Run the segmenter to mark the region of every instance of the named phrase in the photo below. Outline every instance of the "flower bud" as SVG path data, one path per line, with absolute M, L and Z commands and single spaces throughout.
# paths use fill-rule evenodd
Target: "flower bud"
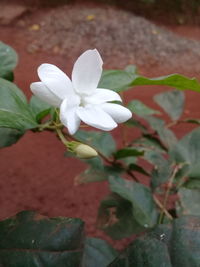
M 77 156 L 77 157 L 81 158 L 86 159 L 94 157 L 95 157 L 99 154 L 96 151 L 96 150 L 89 146 L 84 144 L 81 144 L 77 146 L 74 150 Z
M 67 146 L 69 151 L 76 154 L 77 157 L 84 159 L 88 159 L 94 157 L 96 157 L 98 155 L 97 151 L 88 145 L 78 142 L 74 141 L 70 141 L 72 142 L 69 142 Z

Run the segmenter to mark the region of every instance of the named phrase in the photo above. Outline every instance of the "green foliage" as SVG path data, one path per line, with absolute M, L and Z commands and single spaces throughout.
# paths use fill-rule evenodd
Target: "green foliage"
M 129 101 L 128 107 L 133 113 L 139 116 L 151 115 L 160 114 L 160 112 L 149 107 L 145 105 L 145 104 L 138 100 L 134 100 L 130 102 Z
M 35 117 L 35 118 L 38 123 L 42 122 L 40 121 L 49 114 L 51 110 L 51 106 L 48 104 L 44 102 L 35 96 L 32 96 L 30 100 L 30 108 Z
M 0 42 L 0 78 L 3 78 L 8 80 L 13 81 L 14 78 L 13 71 L 16 66 L 18 62 L 18 57 L 16 53 L 11 47 L 7 45 L 2 42 Z
M 124 253 L 117 258 L 114 262 L 109 265 L 109 267 L 127 267 L 131 266 L 160 267 L 177 267 L 181 266 L 186 267 L 190 266 L 193 267 L 198 267 L 200 262 L 200 256 L 199 252 L 200 244 L 200 233 L 199 229 L 200 217 L 194 216 L 187 216 L 177 219 L 170 225 L 160 225 L 155 228 L 152 232 L 148 233 L 143 236 L 138 238 L 128 247 Z
M 110 156 L 115 150 L 116 149 L 114 140 L 110 134 L 106 132 L 88 131 L 79 130 L 74 137 L 80 141 L 85 143 L 93 147 L 103 154 L 105 156 Z
M 34 128 L 38 126 L 29 108 L 28 104 L 24 95 L 21 90 L 18 89 L 17 86 L 10 82 L 0 78 L 0 127 L 12 128 L 21 131 Z
M 98 262 L 96 266 L 106 267 L 117 256 L 117 252 L 103 240 L 92 238 L 85 239 L 84 232 L 84 225 L 83 221 L 77 218 L 63 218 L 65 217 L 49 218 L 31 211 L 19 212 L 16 216 L 15 216 L 0 222 L 0 265 L 8 267 L 30 266 L 33 267 L 54 266 L 65 267 L 77 266 L 88 267 L 93 266 L 98 257 Z

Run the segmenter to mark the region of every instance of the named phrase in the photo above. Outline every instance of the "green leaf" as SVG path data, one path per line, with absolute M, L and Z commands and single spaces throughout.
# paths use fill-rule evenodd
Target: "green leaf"
M 79 174 L 75 177 L 75 184 L 77 185 L 85 183 L 93 182 L 97 182 L 101 181 L 108 180 L 109 177 L 114 176 L 118 176 L 122 171 L 123 170 L 118 167 L 113 167 L 104 165 L 102 160 L 98 157 L 96 157 L 96 158 L 85 161 L 87 163 L 91 166 L 88 168 L 83 172 Z
M 154 226 L 156 222 L 157 218 L 157 212 L 152 195 L 152 194 L 149 188 L 139 183 L 119 178 L 120 177 L 111 177 L 110 179 L 109 177 L 109 182 L 111 191 L 118 194 L 119 195 L 123 198 L 131 202 L 132 206 L 132 212 L 134 217 L 138 224 L 144 227 L 145 228 L 150 228 Z
M 180 206 L 178 206 L 179 211 L 181 208 L 181 213 L 185 215 L 199 215 L 200 217 L 200 204 L 199 206 L 200 200 L 200 189 L 189 189 L 182 187 L 181 187 L 178 192 L 180 202 Z
M 129 102 L 127 107 L 135 114 L 139 116 L 152 115 L 157 114 L 161 114 L 160 112 L 151 108 L 147 106 L 142 102 L 138 100 L 134 100 L 130 102 Z
M 151 186 L 153 190 L 154 190 L 162 184 L 167 182 L 169 179 L 172 173 L 172 170 L 170 162 L 166 159 L 163 156 L 160 152 L 154 151 L 149 151 L 145 152 L 144 158 L 152 164 L 153 164 L 153 167 L 151 175 Z
M 138 85 L 163 85 L 168 86 L 181 90 L 190 90 L 200 92 L 200 85 L 199 81 L 195 78 L 191 78 L 191 79 L 179 74 L 170 74 L 172 75 L 163 76 L 155 78 L 148 78 L 140 76 L 136 77 L 130 84 L 129 87 L 135 86 Z
M 115 91 L 118 92 L 124 91 L 124 90 L 129 88 L 130 87 L 130 83 L 135 79 L 136 75 L 136 74 L 129 71 L 117 70 L 106 70 L 105 72 L 104 70 L 100 81 L 98 87 L 101 88 L 107 88 Z
M 136 148 L 128 147 L 126 148 L 124 148 L 119 150 L 115 153 L 114 154 L 115 159 L 120 159 L 132 156 L 135 157 L 141 156 L 145 153 L 144 152 Z
M 143 168 L 137 164 L 133 163 L 132 162 L 129 166 L 129 170 L 137 172 L 143 174 L 147 176 L 149 176 L 149 173 Z
M 190 178 L 189 180 L 184 183 L 184 187 L 188 188 L 189 189 L 199 189 L 200 191 L 200 179 Z
M 0 42 L 0 78 L 3 78 L 12 81 L 14 77 L 12 72 L 16 66 L 18 61 L 18 57 L 16 53 L 11 47 L 7 45 L 2 42 Z
M 6 147 L 16 143 L 23 135 L 25 133 L 20 131 L 19 130 L 7 128 L 0 128 L 0 148 Z
M 0 222 L 0 265 L 8 267 L 30 266 L 35 267 L 40 267 L 47 266 L 52 267 L 56 266 L 63 267 L 79 266 L 82 259 L 83 249 L 83 229 L 84 223 L 79 219 L 57 217 L 59 218 L 48 218 L 40 215 L 34 212 L 25 211 L 19 213 L 13 217 Z
M 151 128 L 155 130 L 157 133 L 159 137 L 162 142 L 167 148 L 171 148 L 177 143 L 177 139 L 175 135 L 172 131 L 165 127 L 165 122 L 161 119 L 151 116 L 144 116 L 144 119 L 150 124 Z
M 115 142 L 111 135 L 110 134 L 106 132 L 88 131 L 79 130 L 76 134 L 75 137 L 76 138 L 80 141 L 89 145 L 93 147 L 103 154 L 105 156 L 111 156 L 111 155 L 116 149 Z
M 138 146 L 145 151 L 153 150 L 155 151 L 162 152 L 166 152 L 165 149 L 165 148 L 162 144 L 159 139 L 149 134 L 143 134 L 143 136 L 135 140 L 134 140 L 133 144 Z
M 143 232 L 143 231 L 147 229 L 143 226 L 139 225 L 135 218 L 134 217 L 132 210 L 133 210 L 132 203 L 118 195 L 119 194 L 112 193 L 103 200 L 102 200 L 98 211 L 97 226 L 114 239 L 121 239 L 126 237 L 130 237 L 131 235 Z
M 40 123 L 43 118 L 49 114 L 51 110 L 51 106 L 48 104 L 44 102 L 35 96 L 32 96 L 30 100 L 30 108 L 32 112 L 35 116 L 37 122 Z
M 189 166 L 189 172 L 188 176 L 194 178 L 200 178 L 200 169 L 199 165 L 200 151 L 200 141 L 199 143 L 200 137 L 200 127 L 198 127 L 182 138 L 170 151 L 170 156 L 173 161 L 177 163 L 187 163 Z
M 159 225 L 152 231 L 148 233 L 143 236 L 136 239 L 114 262 L 109 265 L 109 267 L 125 267 L 129 266 L 146 267 L 190 267 L 199 267 L 200 259 L 199 249 L 200 247 L 200 231 L 199 229 L 200 217 L 194 216 L 184 216 L 184 217 L 174 220 L 172 225 Z
M 21 131 L 34 128 L 38 126 L 32 114 L 26 101 L 26 99 L 24 95 L 14 84 L 10 82 L 0 78 L 0 127 L 12 128 Z
M 158 94 L 154 96 L 154 98 L 155 102 L 163 108 L 166 113 L 170 116 L 172 120 L 178 120 L 181 116 L 183 112 L 185 99 L 184 94 L 182 91 L 174 90 L 172 91 L 170 91 Z
M 83 261 L 81 266 L 84 267 L 95 267 L 93 266 L 100 267 L 107 267 L 118 255 L 117 251 L 113 249 L 110 245 L 103 240 L 96 238 L 87 238 L 84 245 L 84 250 Z

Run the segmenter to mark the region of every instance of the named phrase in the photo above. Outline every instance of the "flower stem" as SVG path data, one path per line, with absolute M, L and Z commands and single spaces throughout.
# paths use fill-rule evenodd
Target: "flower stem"
M 64 145 L 67 147 L 69 143 L 69 140 L 68 142 L 63 134 L 61 129 L 56 127 L 55 129 L 57 133 L 58 136 Z
M 166 207 L 168 200 L 171 188 L 173 187 L 173 184 L 176 174 L 178 171 L 180 167 L 181 166 L 177 165 L 174 168 L 174 169 L 168 183 L 168 185 L 164 198 L 163 205 L 162 203 L 163 208 L 161 213 L 160 214 L 158 224 L 162 224 L 163 222 L 165 213 L 164 210 L 166 210 Z

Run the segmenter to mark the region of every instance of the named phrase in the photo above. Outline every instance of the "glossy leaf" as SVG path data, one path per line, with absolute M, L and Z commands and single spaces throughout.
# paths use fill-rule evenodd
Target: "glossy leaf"
M 160 112 L 149 107 L 142 102 L 138 100 L 134 100 L 130 102 L 129 102 L 127 107 L 135 114 L 139 116 L 152 115 L 157 114 L 161 114 Z
M 116 149 L 114 140 L 110 134 L 106 132 L 88 131 L 79 130 L 75 135 L 75 139 L 76 138 L 80 141 L 89 145 L 93 147 L 99 151 L 104 155 L 106 156 L 110 156 L 115 150 Z
M 12 73 L 18 62 L 18 57 L 15 51 L 11 47 L 7 45 L 2 42 L 0 42 L 0 78 L 3 78 L 8 80 L 13 81 L 14 75 L 13 77 L 13 73 Z
M 84 245 L 84 250 L 83 261 L 81 267 L 107 267 L 118 255 L 118 254 L 108 243 L 103 240 L 96 238 L 86 238 Z
M 14 84 L 10 82 L 0 78 L 0 127 L 12 128 L 21 131 L 34 128 L 38 126 L 32 114 L 26 101 L 26 99 L 24 95 Z
M 136 77 L 132 82 L 129 87 L 133 86 L 140 85 L 163 85 L 168 86 L 181 90 L 190 90 L 200 92 L 200 85 L 199 81 L 195 78 L 189 78 L 185 76 L 178 74 L 172 74 L 170 75 L 153 78 L 148 78 L 140 76 Z
M 169 91 L 158 94 L 154 96 L 154 99 L 158 105 L 162 107 L 166 113 L 170 116 L 172 120 L 178 120 L 181 116 L 183 112 L 185 99 L 184 93 L 182 91 L 174 90 L 173 91 Z
M 157 212 L 152 195 L 152 193 L 149 188 L 139 183 L 119 178 L 120 177 L 111 177 L 110 179 L 109 177 L 109 182 L 111 191 L 119 195 L 123 198 L 129 201 L 132 205 L 132 212 L 134 217 L 138 224 L 146 228 L 150 228 L 154 226 L 156 222 L 157 218 Z
M 60 218 L 48 218 L 40 215 L 34 212 L 27 212 L 22 212 L 13 217 L 0 222 L 0 265 L 9 267 L 28 266 L 36 267 L 51 266 L 49 267 L 57 266 L 64 267 L 79 266 L 82 258 L 83 250 L 83 228 L 84 224 L 80 219 L 66 218 L 58 217 Z

